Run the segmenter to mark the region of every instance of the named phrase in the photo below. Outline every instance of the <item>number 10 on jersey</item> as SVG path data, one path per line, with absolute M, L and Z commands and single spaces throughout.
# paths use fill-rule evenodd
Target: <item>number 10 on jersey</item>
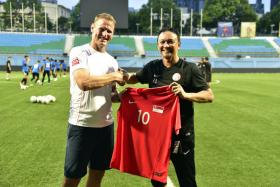
M 140 121 L 143 125 L 147 125 L 148 124 L 150 119 L 150 115 L 149 112 L 142 112 L 142 110 L 138 110 L 138 123 L 140 123 Z

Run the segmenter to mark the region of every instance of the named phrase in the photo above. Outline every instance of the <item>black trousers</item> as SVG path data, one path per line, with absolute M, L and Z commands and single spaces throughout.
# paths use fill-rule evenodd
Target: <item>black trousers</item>
M 178 181 L 179 181 L 180 187 L 197 187 L 195 176 L 196 175 L 195 170 L 195 164 L 194 153 L 194 149 L 190 149 L 189 152 L 185 152 L 185 154 L 181 153 L 175 153 L 177 154 L 171 153 L 171 160 L 174 166 L 176 173 Z M 157 181 L 152 180 L 151 182 L 154 187 L 162 187 L 166 185 L 166 183 L 162 183 Z
M 44 71 L 43 74 L 42 83 L 44 83 L 44 80 L 47 73 L 48 79 L 49 84 L 50 82 L 50 71 Z

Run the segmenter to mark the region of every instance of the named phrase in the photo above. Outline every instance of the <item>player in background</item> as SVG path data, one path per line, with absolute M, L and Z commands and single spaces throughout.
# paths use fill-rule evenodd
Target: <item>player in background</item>
M 28 79 L 29 71 L 30 70 L 28 65 L 30 61 L 30 57 L 27 55 L 25 55 L 23 60 L 22 62 L 22 66 L 23 78 L 20 83 L 20 87 L 21 89 L 25 89 L 28 88 L 27 83 Z
M 104 13 L 97 15 L 91 25 L 91 30 L 92 34 L 91 41 L 87 44 L 72 48 L 69 58 L 70 66 L 70 85 L 71 103 L 68 123 L 69 123 L 67 135 L 66 157 L 65 158 L 63 187 L 73 187 L 78 185 L 82 177 L 88 173 L 88 177 L 86 186 L 91 187 L 97 187 L 101 186 L 101 182 L 106 170 L 109 169 L 114 143 L 114 131 L 111 96 L 115 83 L 123 84 L 125 75 L 123 71 L 118 71 L 118 63 L 111 55 L 106 52 L 107 45 L 113 37 L 116 21 L 110 14 Z
M 51 75 L 53 76 L 53 80 L 56 81 L 57 81 L 57 71 L 56 67 L 58 67 L 56 65 L 57 61 L 58 60 L 54 59 L 51 58 L 50 62 L 51 60 Z
M 160 31 L 157 40 L 157 46 L 160 53 L 161 53 L 162 59 L 153 60 L 147 64 L 139 71 L 130 75 L 126 83 L 148 83 L 150 88 L 158 87 L 166 85 L 170 85 L 174 93 L 180 97 L 181 128 L 179 135 L 173 134 L 172 138 L 171 151 L 172 152 L 170 156 L 172 162 L 175 168 L 178 180 L 181 187 L 196 187 L 195 169 L 194 140 L 195 133 L 194 132 L 194 115 L 193 102 L 202 103 L 212 102 L 214 98 L 212 91 L 209 87 L 196 65 L 196 64 L 185 61 L 179 58 L 178 53 L 180 46 L 180 36 L 175 30 L 168 28 Z M 152 180 L 152 185 L 162 187 L 167 185 L 158 181 Z
M 208 84 L 209 85 L 210 85 L 212 76 L 212 70 L 211 65 L 209 61 L 208 57 L 202 57 L 198 64 L 198 68 L 199 68 L 203 76 Z
M 6 80 L 10 80 L 10 76 L 12 69 L 12 64 L 11 66 L 12 62 L 10 55 L 7 59 L 6 64 Z
M 61 65 L 61 69 L 63 72 L 63 77 L 66 77 L 67 67 L 67 65 L 63 59 L 61 61 L 60 59 Z
M 31 69 L 32 73 L 32 76 L 31 81 L 33 81 L 35 79 L 34 83 L 37 84 L 35 83 L 39 83 L 40 85 L 39 79 L 39 75 L 41 70 L 40 61 L 38 61 L 40 60 L 36 61 L 35 65 L 34 63 Z
M 205 60 L 206 68 L 206 81 L 208 84 L 209 86 L 212 80 L 212 67 L 208 57 L 205 57 L 204 60 Z
M 50 60 L 47 56 L 46 59 L 43 60 L 44 64 L 43 66 L 43 70 L 42 85 L 44 82 L 45 77 L 47 74 L 48 78 L 48 83 L 50 83 L 50 79 L 51 65 L 51 64 Z
M 58 77 L 58 73 L 59 74 L 61 78 L 61 65 L 60 61 L 56 60 L 55 61 L 55 70 L 56 68 L 55 75 L 56 73 L 55 77 L 56 75 L 56 81 Z

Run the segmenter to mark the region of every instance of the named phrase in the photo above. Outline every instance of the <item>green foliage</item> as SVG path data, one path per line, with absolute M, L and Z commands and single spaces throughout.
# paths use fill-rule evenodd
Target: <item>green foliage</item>
M 166 13 L 170 15 L 168 16 L 166 15 L 163 22 L 163 27 L 170 27 L 170 20 L 171 20 L 170 16 L 171 8 L 173 9 L 173 27 L 176 28 L 181 28 L 179 27 L 180 17 L 180 11 L 176 6 L 173 0 L 150 0 L 147 4 L 142 6 L 142 7 L 138 13 L 138 17 L 137 17 L 139 24 L 140 22 L 140 27 L 142 32 L 148 34 L 150 33 L 150 22 L 151 8 L 153 8 L 153 13 L 158 15 L 153 17 L 158 19 L 153 19 L 153 34 L 158 32 L 160 29 L 160 14 L 161 10 L 159 9 L 163 8 L 163 13 Z
M 223 21 L 227 22 L 228 21 L 233 22 L 234 28 L 238 31 L 241 22 L 247 22 L 251 21 L 253 22 L 257 20 L 257 18 L 256 14 L 252 8 L 248 3 L 248 1 L 244 0 L 232 0 L 228 1 L 220 0 L 207 0 L 205 5 L 204 14 L 203 24 L 208 28 L 216 28 L 218 23 L 218 22 Z
M 41 1 L 37 0 L 7 0 L 4 4 L 5 13 L 3 15 L 3 21 L 0 22 L 3 29 L 10 29 L 10 3 L 11 3 L 13 23 L 13 30 L 16 31 L 22 31 L 23 20 L 22 19 L 22 3 L 25 12 L 24 15 L 24 27 L 25 31 L 32 31 L 34 30 L 33 7 L 33 3 L 35 8 L 36 16 L 36 31 L 39 32 L 45 32 L 45 16 L 44 11 L 41 4 Z M 53 25 L 50 21 L 48 17 L 47 18 L 47 26 L 48 30 L 52 30 L 53 29 Z
M 276 30 L 278 30 L 279 26 L 280 18 L 280 3 L 276 6 L 275 6 L 272 11 L 268 13 L 263 16 L 259 21 L 257 25 L 257 31 L 261 33 L 268 34 L 272 33 L 271 32 L 271 29 Z
M 129 12 L 128 20 L 129 26 L 128 24 L 128 29 L 129 33 L 136 33 L 137 35 L 137 25 L 135 24 L 139 24 L 138 27 L 138 33 L 142 33 L 143 31 L 142 25 L 140 25 L 139 20 L 140 20 L 139 18 L 139 14 L 136 12 Z
M 81 30 L 80 25 L 80 1 L 74 8 L 72 12 L 71 11 L 70 22 L 71 26 L 73 31 L 79 31 Z
M 10 13 L 10 2 L 12 6 L 12 11 L 15 12 L 20 12 L 22 9 L 22 3 L 25 9 L 27 7 L 30 8 L 32 11 L 33 7 L 33 3 L 35 5 L 35 9 L 37 10 L 41 10 L 42 6 L 41 5 L 41 1 L 39 0 L 7 0 L 5 4 L 4 3 L 4 8 L 6 12 Z
M 69 19 L 65 17 L 59 17 L 58 20 L 59 32 L 67 32 L 69 29 Z

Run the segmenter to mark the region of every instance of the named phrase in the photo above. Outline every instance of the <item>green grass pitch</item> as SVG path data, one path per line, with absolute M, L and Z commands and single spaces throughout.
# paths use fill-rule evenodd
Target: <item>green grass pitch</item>
M 199 187 L 276 187 L 280 185 L 280 74 L 221 74 L 213 74 L 213 83 L 212 88 L 215 95 L 215 101 L 211 104 L 195 104 L 196 155 L 197 182 Z M 36 85 L 25 90 L 20 90 L 19 85 L 21 73 L 13 72 L 11 81 L 5 81 L 5 72 L 0 72 L 0 187 L 52 187 L 61 186 L 63 175 L 63 170 L 65 151 L 67 121 L 69 108 L 69 77 L 61 78 L 57 81 L 42 86 Z M 102 186 L 107 187 L 146 187 L 151 186 L 148 179 L 123 173 L 113 169 L 106 172 Z M 30 96 L 49 95 L 55 95 L 57 102 L 49 104 L 34 104 L 29 101 Z M 174 184 L 178 187 L 175 171 L 171 164 L 169 175 Z M 114 104 L 113 109 L 116 114 L 119 104 Z M 81 187 L 86 183 L 83 179 Z M 218 79 L 220 83 L 216 84 Z

